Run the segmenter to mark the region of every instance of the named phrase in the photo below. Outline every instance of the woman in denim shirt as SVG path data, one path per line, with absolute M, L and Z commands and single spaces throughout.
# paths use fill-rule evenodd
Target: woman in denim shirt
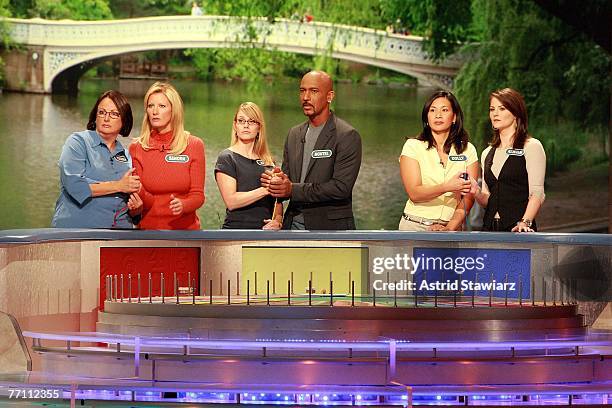
M 133 174 L 132 162 L 129 153 L 117 139 L 119 135 L 128 136 L 132 128 L 133 120 L 131 108 L 125 96 L 114 90 L 103 92 L 96 102 L 90 113 L 86 131 L 76 132 L 69 136 L 65 143 L 58 163 L 60 171 L 60 192 L 52 222 L 52 227 L 75 228 L 133 228 L 132 218 L 128 209 L 129 196 L 140 189 L 140 178 Z

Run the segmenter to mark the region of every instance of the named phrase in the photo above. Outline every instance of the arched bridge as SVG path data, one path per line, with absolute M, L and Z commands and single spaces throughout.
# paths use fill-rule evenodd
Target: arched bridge
M 28 83 L 32 91 L 51 92 L 65 75 L 78 76 L 95 61 L 115 55 L 152 50 L 194 48 L 264 47 L 268 49 L 313 55 L 326 53 L 333 58 L 357 62 L 388 69 L 413 76 L 422 81 L 444 88 L 451 88 L 454 77 L 464 61 L 458 56 L 453 56 L 436 64 L 422 49 L 423 38 L 419 37 L 389 34 L 380 30 L 319 22 L 304 23 L 297 21 L 281 19 L 270 22 L 264 18 L 256 18 L 221 16 L 172 16 L 168 17 L 152 17 L 122 20 L 84 21 L 63 20 L 59 21 L 8 19 L 13 40 L 25 46 L 28 54 L 19 64 L 21 68 L 13 73 L 21 76 L 21 83 Z M 7 72 L 11 67 L 11 62 L 7 60 Z

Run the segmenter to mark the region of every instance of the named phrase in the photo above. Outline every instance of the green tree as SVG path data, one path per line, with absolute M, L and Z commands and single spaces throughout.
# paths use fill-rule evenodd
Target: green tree
M 190 13 L 191 5 L 191 1 L 181 0 L 109 0 L 111 10 L 117 18 L 131 18 L 151 16 L 183 15 Z M 197 3 L 202 3 L 202 0 Z
M 304 1 L 288 0 L 238 0 L 230 2 L 219 0 L 212 0 L 205 3 L 206 13 L 210 14 L 243 16 L 247 18 L 246 27 L 240 41 L 247 45 L 246 49 L 203 50 L 199 49 L 185 51 L 193 60 L 199 76 L 206 79 L 219 78 L 240 78 L 247 81 L 252 86 L 261 86 L 265 77 L 288 75 L 298 76 L 311 69 L 324 69 L 330 72 L 340 73 L 345 65 L 329 57 L 333 49 L 324 50 L 322 54 L 313 57 L 277 52 L 254 45 L 255 40 L 265 38 L 266 33 L 257 31 L 251 19 L 262 16 L 273 22 L 278 18 L 290 18 L 301 17 L 307 12 L 313 15 L 316 21 L 378 27 L 383 27 L 379 0 L 362 0 L 359 7 L 354 7 L 354 2 L 347 0 L 326 1 L 322 0 L 308 0 Z
M 11 0 L 9 1 L 2 1 L 8 4 L 7 8 L 11 10 L 13 16 L 20 18 L 29 18 L 29 11 L 32 9 L 34 0 Z
M 94 20 L 111 19 L 113 16 L 107 0 L 35 0 L 31 14 L 32 17 L 39 17 L 47 19 L 62 19 L 85 20 Z
M 584 143 L 587 131 L 597 129 L 607 123 L 609 113 L 610 65 L 610 56 L 578 31 L 550 15 L 530 0 L 474 0 L 472 10 L 474 17 L 472 29 L 480 39 L 478 46 L 472 47 L 470 60 L 461 70 L 456 80 L 456 90 L 466 114 L 468 128 L 478 144 L 483 145 L 490 135 L 487 110 L 489 93 L 497 88 L 512 87 L 524 95 L 529 110 L 530 130 L 537 137 L 542 139 L 547 151 L 556 152 L 550 164 L 554 167 L 559 167 L 577 159 L 580 154 L 580 145 Z
M 6 49 L 10 47 L 11 43 L 9 32 L 8 24 L 4 21 L 0 21 L 0 49 Z M 0 0 L 0 17 L 11 17 L 10 5 L 8 0 Z M 0 57 L 0 89 L 4 79 L 4 61 Z
M 452 1 L 432 0 L 379 0 L 383 18 L 387 24 L 394 23 L 399 19 L 402 26 L 408 29 L 411 33 L 425 37 L 425 48 L 434 58 L 439 59 L 456 51 L 460 43 L 475 38 L 474 34 L 471 29 L 472 16 L 471 9 L 471 0 L 456 0 Z

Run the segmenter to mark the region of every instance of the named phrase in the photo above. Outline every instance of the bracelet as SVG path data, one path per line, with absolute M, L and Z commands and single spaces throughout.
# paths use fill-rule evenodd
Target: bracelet
M 532 221 L 528 219 L 520 219 L 522 220 L 518 221 L 516 225 L 518 226 L 521 223 L 525 224 L 527 227 L 531 228 L 532 224 Z

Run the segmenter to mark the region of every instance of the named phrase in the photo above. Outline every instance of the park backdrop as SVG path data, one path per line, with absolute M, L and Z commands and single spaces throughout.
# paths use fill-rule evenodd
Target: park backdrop
M 471 139 L 481 152 L 490 136 L 488 117 L 488 92 L 507 85 L 524 93 L 530 116 L 529 131 L 543 142 L 548 157 L 547 180 L 548 199 L 541 216 L 547 220 L 540 225 L 558 226 L 577 220 L 588 222 L 609 217 L 610 63 L 609 1 L 460 0 L 449 2 L 433 0 L 267 0 L 209 0 L 200 4 L 205 14 L 265 17 L 271 24 L 282 19 L 303 20 L 307 14 L 315 21 L 385 30 L 390 35 L 412 35 L 424 37 L 423 47 L 434 63 L 459 54 L 465 62 L 451 84 L 464 109 Z M 419 130 L 419 109 L 430 90 L 419 87 L 415 79 L 394 72 L 333 59 L 329 49 L 312 56 L 272 50 L 253 41 L 251 46 L 236 48 L 196 48 L 144 52 L 129 57 L 143 64 L 164 63 L 164 75 L 175 82 L 187 101 L 187 127 L 207 142 L 207 202 L 201 212 L 205 228 L 218 228 L 224 210 L 211 174 L 216 154 L 228 144 L 231 116 L 238 102 L 249 99 L 261 103 L 271 123 L 273 152 L 278 158 L 287 128 L 302 119 L 297 102 L 297 79 L 311 68 L 326 69 L 340 82 L 335 110 L 361 130 L 367 158 L 356 188 L 355 201 L 358 229 L 395 229 L 405 198 L 397 170 L 397 158 L 405 136 L 414 136 Z M 122 67 L 119 55 L 93 66 L 81 79 L 79 95 L 0 95 L 0 128 L 4 140 L 0 147 L 0 190 L 8 193 L 0 205 L 0 228 L 47 227 L 58 190 L 56 160 L 66 135 L 84 127 L 88 110 L 100 91 L 115 86 Z M 5 17 L 86 20 L 106 20 L 189 14 L 191 3 L 180 0 L 0 0 L 0 14 Z M 3 53 L 19 51 L 20 45 L 11 40 L 9 22 L 1 24 Z M 139 119 L 143 105 L 136 92 L 130 99 Z M 143 91 L 152 81 L 144 79 Z M 245 33 L 247 39 L 259 33 Z

